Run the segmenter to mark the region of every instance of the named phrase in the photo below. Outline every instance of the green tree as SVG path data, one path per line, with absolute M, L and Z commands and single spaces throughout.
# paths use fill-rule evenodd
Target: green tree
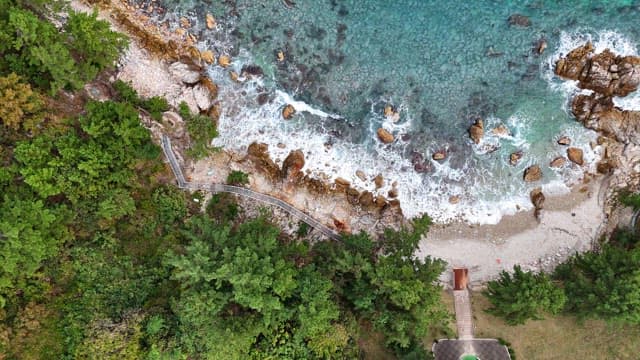
M 30 280 L 36 276 L 44 261 L 57 254 L 59 248 L 70 236 L 64 224 L 64 209 L 47 209 L 42 201 L 31 199 L 22 199 L 6 195 L 0 205 L 0 266 L 0 308 L 5 306 L 8 300 L 14 295 L 17 290 L 24 290 Z
M 523 324 L 529 319 L 540 320 L 545 312 L 556 314 L 562 310 L 566 301 L 566 297 L 562 289 L 554 284 L 546 273 L 523 272 L 520 266 L 516 265 L 512 274 L 502 271 L 498 280 L 490 281 L 487 285 L 487 289 L 483 292 L 493 306 L 486 311 L 492 314 L 504 318 L 507 323 L 512 325 Z
M 118 58 L 121 52 L 127 45 L 127 39 L 125 35 L 112 31 L 108 22 L 97 19 L 98 12 L 95 10 L 90 14 L 80 12 L 70 11 L 64 27 L 69 49 L 76 62 L 76 71 L 82 75 L 82 80 L 87 81 L 91 80 L 101 71 L 106 68 L 111 67 Z
M 576 255 L 557 267 L 554 276 L 563 281 L 567 299 L 566 310 L 582 318 L 598 318 L 611 321 L 633 324 L 640 324 L 640 248 L 636 247 L 630 250 L 604 243 L 601 250 Z

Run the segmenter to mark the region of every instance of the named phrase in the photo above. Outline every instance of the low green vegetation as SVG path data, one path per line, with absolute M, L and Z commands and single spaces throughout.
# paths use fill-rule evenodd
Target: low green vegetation
M 240 171 L 235 170 L 230 172 L 227 178 L 227 184 L 239 186 L 241 186 L 249 183 L 249 175 L 241 171 Z
M 179 106 L 179 114 L 186 123 L 186 127 L 191 141 L 191 147 L 187 150 L 187 154 L 196 160 L 204 158 L 214 151 L 218 151 L 217 147 L 212 147 L 211 143 L 212 139 L 218 136 L 216 125 L 213 119 L 208 116 L 199 114 L 192 114 L 188 106 L 184 101 Z

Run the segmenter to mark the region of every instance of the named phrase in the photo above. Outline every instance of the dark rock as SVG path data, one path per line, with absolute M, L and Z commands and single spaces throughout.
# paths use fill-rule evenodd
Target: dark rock
M 359 204 L 363 206 L 364 207 L 369 207 L 373 205 L 374 203 L 374 198 L 372 193 L 368 191 L 363 191 L 360 195 L 358 199 Z
M 523 151 L 516 151 L 518 152 L 511 153 L 509 159 L 510 164 L 514 166 L 516 165 L 523 156 Z
M 566 163 L 566 158 L 565 158 L 561 156 L 555 158 L 550 162 L 549 166 L 554 168 L 558 168 L 564 166 Z
M 241 70 L 241 75 L 246 76 L 248 75 L 253 76 L 259 77 L 264 75 L 264 73 L 261 67 L 256 65 L 244 65 Z
M 567 146 L 571 144 L 571 139 L 567 136 L 561 136 L 557 141 L 558 144 L 561 145 Z

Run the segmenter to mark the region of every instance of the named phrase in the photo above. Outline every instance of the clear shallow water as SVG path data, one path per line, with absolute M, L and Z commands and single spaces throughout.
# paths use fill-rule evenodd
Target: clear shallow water
M 596 135 L 584 129 L 567 115 L 566 103 L 576 86 L 553 77 L 552 65 L 559 56 L 588 39 L 625 54 L 634 54 L 639 34 L 637 24 L 640 3 L 631 1 L 522 2 L 518 1 L 377 1 L 297 0 L 295 8 L 287 8 L 282 0 L 240 0 L 233 2 L 200 2 L 169 4 L 169 21 L 180 15 L 192 16 L 197 27 L 204 27 L 204 13 L 212 13 L 218 20 L 217 30 L 205 32 L 199 47 L 232 54 L 237 73 L 245 63 L 261 65 L 266 78 L 237 84 L 229 80 L 228 71 L 215 66 L 209 70 L 214 79 L 222 84 L 220 97 L 226 106 L 219 125 L 221 135 L 214 144 L 242 150 L 254 140 L 268 143 L 275 158 L 282 160 L 291 149 L 303 148 L 308 159 L 305 168 L 318 176 L 347 178 L 360 188 L 374 190 L 372 177 L 382 172 L 387 184 L 380 192 L 385 195 L 392 181 L 397 181 L 403 210 L 409 217 L 425 211 L 441 222 L 457 219 L 480 223 L 495 223 L 505 214 L 532 207 L 527 195 L 533 187 L 542 185 L 546 192 L 562 192 L 582 174 L 577 165 L 554 171 L 546 167 L 550 160 L 566 151 L 554 142 L 561 135 L 569 135 L 584 152 L 590 168 L 598 155 L 589 145 Z M 477 116 L 485 119 L 485 141 L 474 146 L 466 132 Z M 545 178 L 538 184 L 525 184 L 522 180 L 523 169 L 536 162 L 542 166 Z M 381 144 L 374 133 L 381 126 L 394 133 L 398 140 L 390 145 Z M 299 115 L 287 122 L 280 117 L 281 106 L 294 101 Z M 516 12 L 531 19 L 530 27 L 509 26 L 507 19 Z M 387 103 L 400 109 L 400 120 L 394 123 L 381 115 Z M 425 160 L 428 172 L 416 172 L 411 162 L 418 152 Z M 511 137 L 490 136 L 491 129 L 500 124 L 508 126 Z M 517 166 L 508 165 L 508 155 L 520 149 L 526 154 Z M 432 152 L 446 148 L 449 157 L 442 163 L 431 161 Z M 544 37 L 549 48 L 540 56 L 533 51 L 536 42 Z M 637 106 L 637 96 L 617 102 L 626 107 Z M 283 49 L 288 59 L 280 64 L 274 55 Z M 362 169 L 370 178 L 363 182 L 354 173 Z M 452 206 L 448 200 L 451 195 L 460 196 L 461 202 Z

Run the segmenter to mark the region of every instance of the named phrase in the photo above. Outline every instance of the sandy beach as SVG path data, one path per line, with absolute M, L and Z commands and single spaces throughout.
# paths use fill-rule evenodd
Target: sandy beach
M 575 186 L 569 194 L 548 198 L 538 221 L 534 218 L 533 211 L 520 212 L 515 215 L 504 217 L 497 225 L 472 225 L 466 224 L 434 225 L 421 243 L 417 256 L 430 256 L 443 259 L 448 263 L 447 270 L 457 267 L 467 267 L 470 272 L 471 283 L 476 286 L 494 278 L 503 270 L 510 270 L 515 265 L 520 265 L 527 270 L 538 271 L 543 270 L 548 271 L 573 254 L 589 250 L 604 229 L 606 218 L 604 208 L 606 180 L 599 178 L 586 185 Z M 440 280 L 447 286 L 451 281 L 451 271 L 444 271 Z

